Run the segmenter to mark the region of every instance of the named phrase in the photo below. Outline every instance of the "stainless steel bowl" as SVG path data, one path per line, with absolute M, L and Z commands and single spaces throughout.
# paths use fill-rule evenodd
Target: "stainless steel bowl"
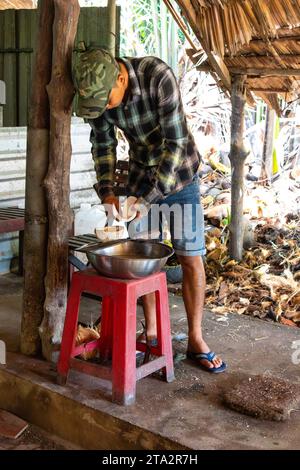
M 99 245 L 94 245 L 85 249 L 88 259 L 95 269 L 102 275 L 110 277 L 126 279 L 134 279 L 141 278 L 160 271 L 165 264 L 169 256 L 173 255 L 173 250 L 168 246 L 158 242 L 153 241 L 135 240 L 125 240 L 123 241 L 116 241 Z

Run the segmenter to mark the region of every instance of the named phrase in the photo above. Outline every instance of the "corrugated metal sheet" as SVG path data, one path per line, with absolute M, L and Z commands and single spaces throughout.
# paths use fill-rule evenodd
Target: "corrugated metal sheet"
M 18 72 L 16 79 L 17 103 L 17 122 L 19 126 L 27 126 L 27 116 L 30 99 L 31 85 L 31 69 L 32 71 L 34 57 L 32 53 L 23 53 L 25 52 L 17 54 L 17 61 L 16 65 Z M 36 45 L 36 36 L 38 23 L 37 18 L 37 10 L 20 10 L 16 16 L 16 27 L 18 44 L 20 49 L 34 49 Z
M 3 108 L 3 119 L 4 125 L 15 125 L 17 122 L 17 91 L 16 82 L 17 76 L 16 72 L 17 60 L 17 54 L 9 52 L 7 53 L 0 53 L 0 79 L 4 81 L 6 85 L 6 104 Z M 16 12 L 13 10 L 7 10 L 0 13 L 0 47 L 4 49 L 14 49 L 17 47 L 16 42 L 15 17 Z
M 7 97 L 7 103 L 3 109 L 3 118 L 4 126 L 8 127 L 17 126 L 25 126 L 27 123 L 27 113 L 30 95 L 31 75 L 31 71 L 33 63 L 33 55 L 36 45 L 37 17 L 37 10 L 11 10 L 0 11 L 0 79 L 6 83 Z M 107 27 L 108 21 L 107 8 L 91 7 L 86 8 L 81 8 L 78 25 L 77 35 L 74 43 L 84 40 L 87 44 L 96 43 L 103 46 L 107 45 Z M 120 13 L 120 7 L 117 8 L 117 34 L 116 55 L 119 49 Z
M 26 155 L 26 144 L 27 130 L 24 126 L 19 128 L 0 128 L 0 164 L 1 168 L 0 179 L 0 207 L 24 207 L 25 203 L 25 177 Z M 81 119 L 73 118 L 71 127 L 72 153 L 70 184 L 71 188 L 70 199 L 70 204 L 73 209 L 78 208 L 81 203 L 88 202 L 92 204 L 99 204 L 99 200 L 93 188 L 96 178 L 93 166 L 93 161 L 91 155 L 91 146 L 89 140 L 90 126 L 83 123 Z M 8 272 L 10 263 L 12 257 L 17 255 L 18 245 L 18 233 L 13 234 L 4 234 L 0 235 L 0 273 Z

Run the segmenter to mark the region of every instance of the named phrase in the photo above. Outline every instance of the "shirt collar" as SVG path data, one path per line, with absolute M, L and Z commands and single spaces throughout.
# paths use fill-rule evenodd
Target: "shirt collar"
M 121 60 L 123 61 L 126 66 L 129 75 L 130 87 L 131 98 L 133 101 L 138 98 L 141 94 L 141 90 L 139 82 L 134 69 L 129 59 L 127 58 L 122 58 Z

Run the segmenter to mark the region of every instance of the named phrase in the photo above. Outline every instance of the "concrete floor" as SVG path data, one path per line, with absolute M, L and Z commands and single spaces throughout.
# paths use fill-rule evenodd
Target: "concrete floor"
M 300 409 L 292 412 L 289 421 L 278 423 L 254 419 L 227 409 L 222 402 L 223 393 L 243 378 L 258 374 L 267 374 L 300 383 L 300 366 L 292 363 L 293 341 L 300 341 L 300 330 L 244 316 L 230 315 L 226 318 L 207 312 L 204 323 L 205 336 L 212 349 L 221 354 L 229 367 L 225 374 L 213 375 L 199 369 L 184 359 L 186 340 L 173 340 L 176 380 L 168 385 L 158 377 L 147 377 L 138 382 L 136 404 L 129 407 L 121 407 L 110 402 L 110 383 L 72 371 L 67 387 L 56 386 L 54 366 L 44 361 L 23 357 L 18 354 L 9 354 L 7 366 L 0 366 L 0 406 L 59 436 L 85 448 L 116 449 L 300 449 Z M 10 275 L 0 277 L 0 339 L 6 341 L 9 350 L 17 352 L 20 321 L 22 287 L 18 277 Z M 171 320 L 173 337 L 186 333 L 187 327 L 182 298 L 170 293 Z M 97 301 L 84 298 L 81 309 L 81 320 L 90 322 L 97 318 L 99 310 Z

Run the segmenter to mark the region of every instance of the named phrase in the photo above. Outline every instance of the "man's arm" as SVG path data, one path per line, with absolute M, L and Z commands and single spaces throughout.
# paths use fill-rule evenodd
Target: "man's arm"
M 162 136 L 165 142 L 165 149 L 155 175 L 153 186 L 148 192 L 143 195 L 141 202 L 148 204 L 153 203 L 162 198 L 164 194 L 171 192 L 174 188 L 176 183 L 176 172 L 183 162 L 186 152 L 186 148 L 188 141 L 188 130 L 182 104 L 180 93 L 176 79 L 171 69 L 166 65 L 156 86 L 158 91 L 158 104 L 159 122 L 161 129 Z
M 99 118 L 88 121 L 91 127 L 90 141 L 92 144 L 92 153 L 97 180 L 97 182 L 94 186 L 95 189 L 102 202 L 108 198 L 114 197 L 113 187 L 116 163 L 116 154 L 117 140 L 115 134 L 114 125 L 110 123 L 102 116 Z

